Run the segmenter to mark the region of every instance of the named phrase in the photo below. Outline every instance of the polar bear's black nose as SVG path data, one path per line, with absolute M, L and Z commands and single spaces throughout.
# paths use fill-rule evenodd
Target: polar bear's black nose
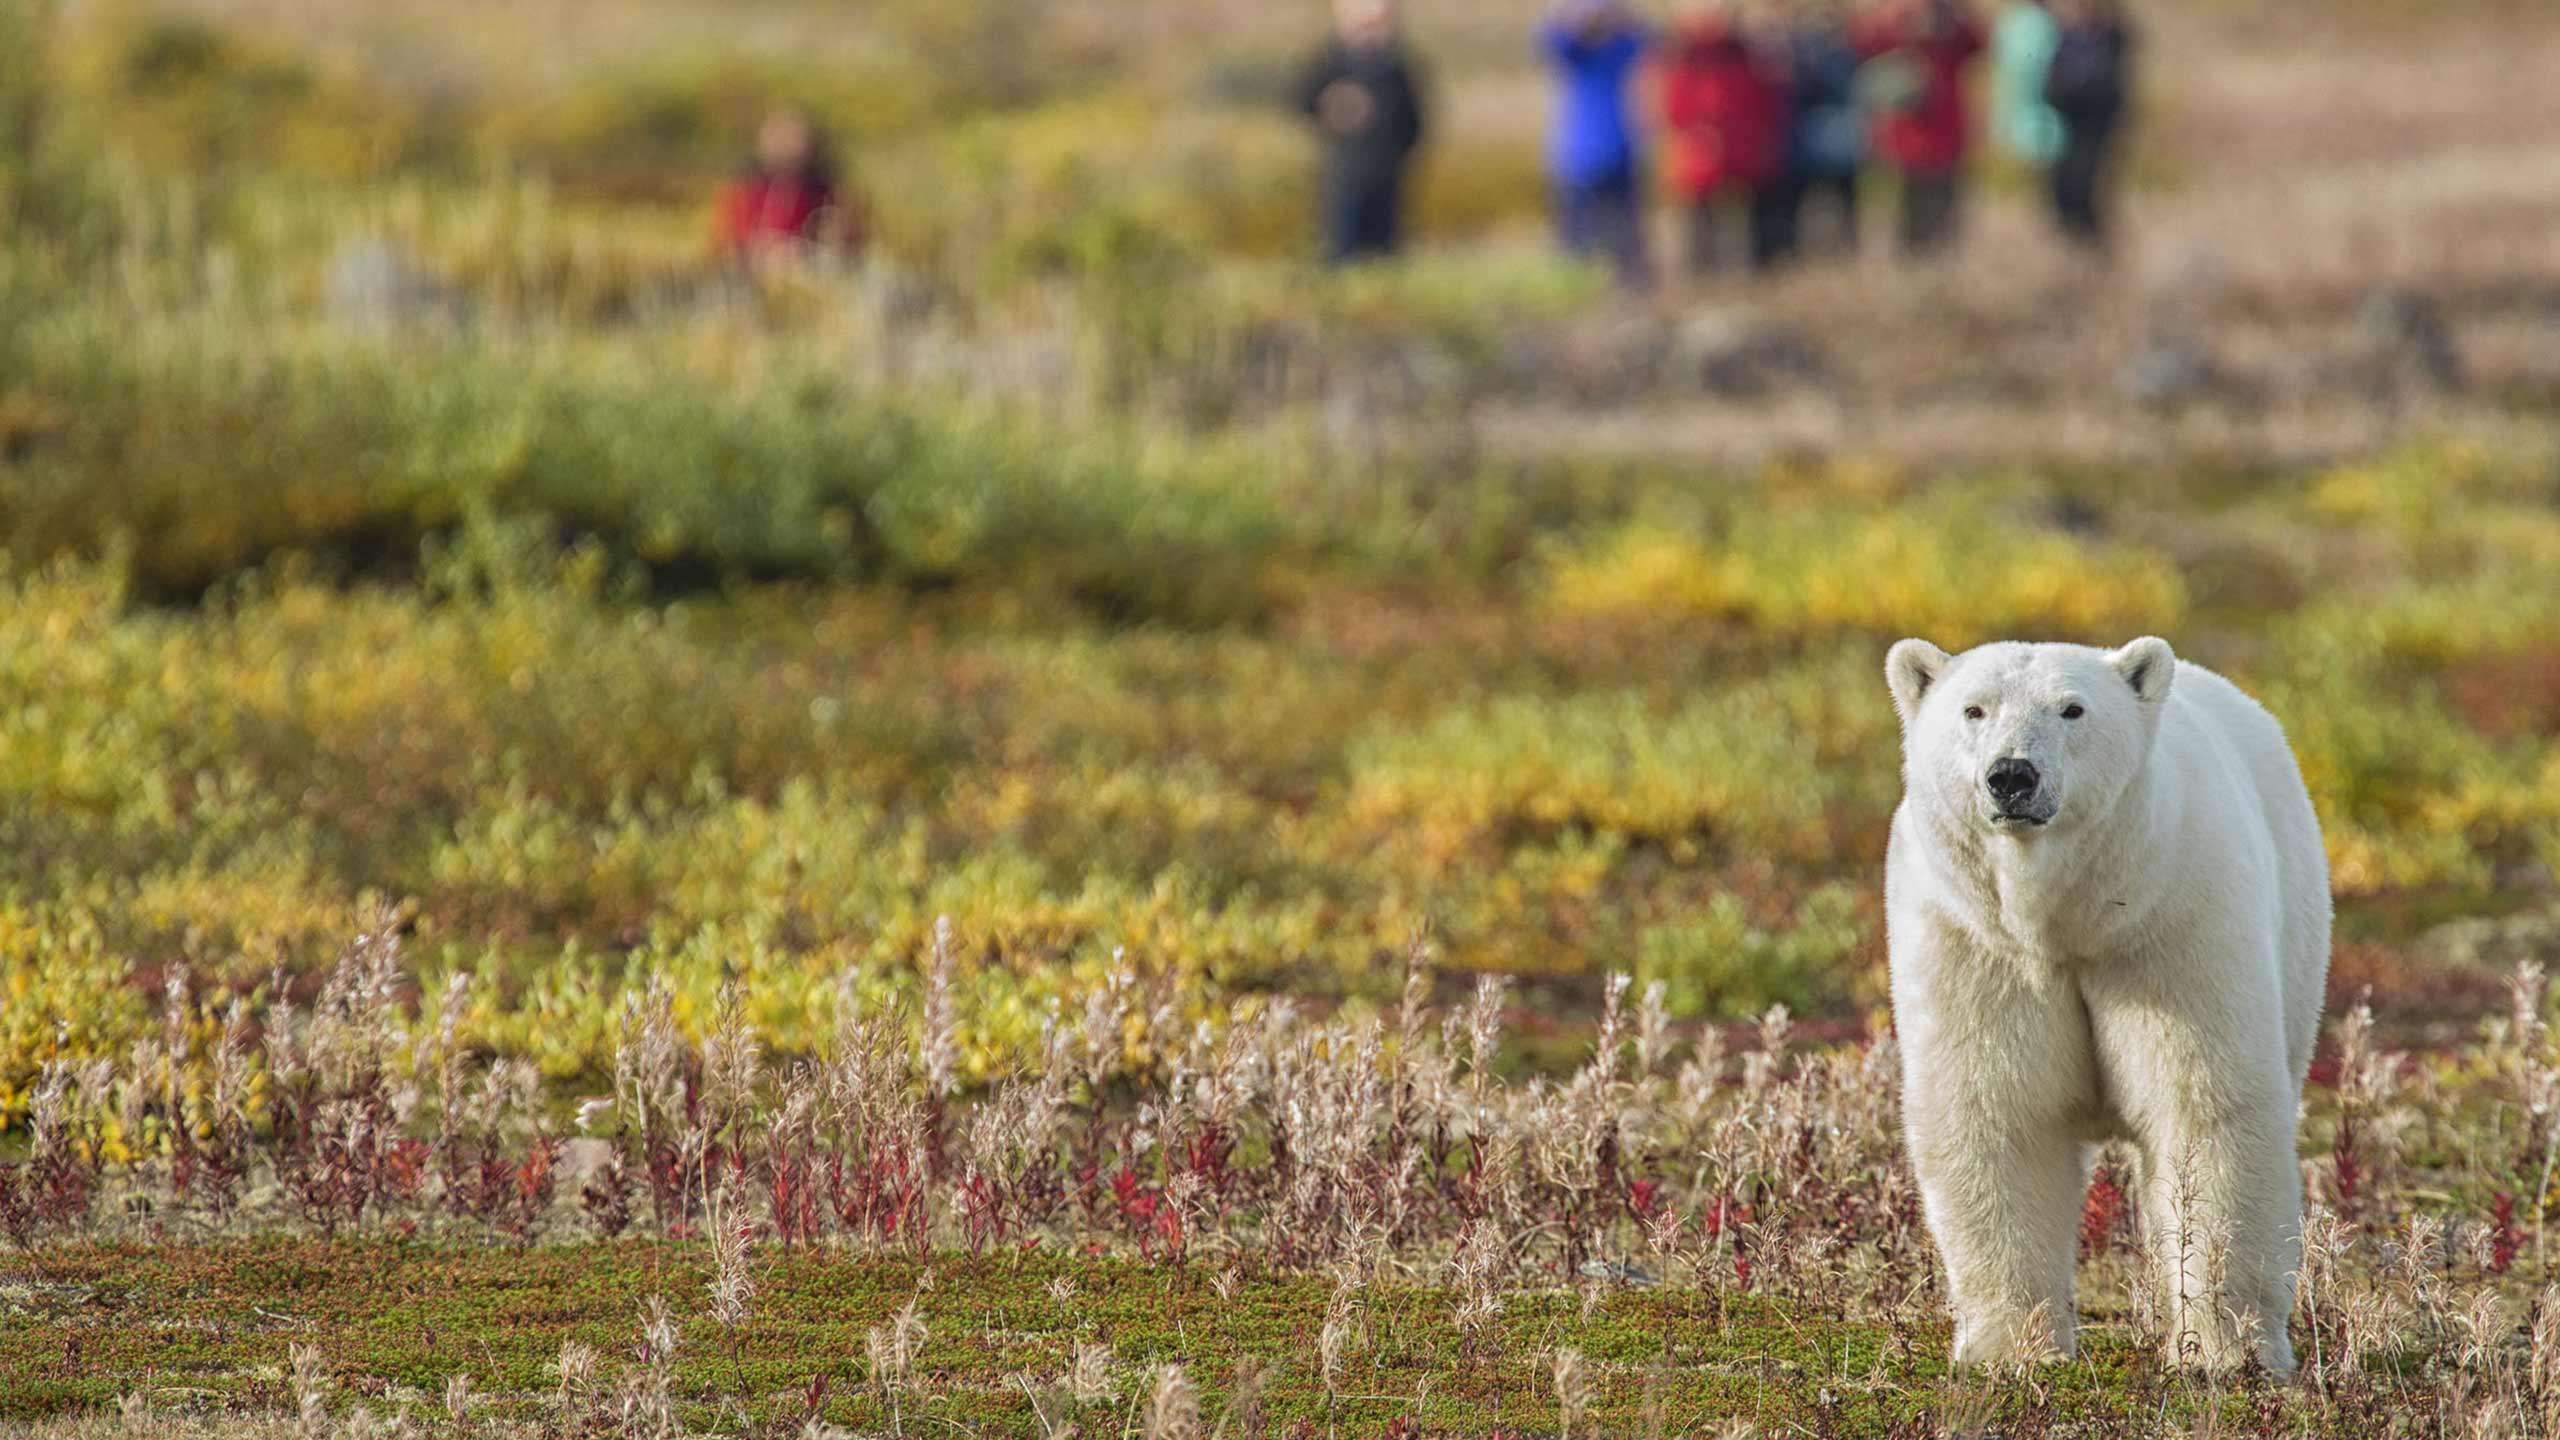
M 1995 761 L 1988 772 L 1987 785 L 1994 799 L 2004 804 L 2012 804 L 2032 794 L 2038 786 L 2039 774 L 2031 763 L 2021 759 L 2010 758 Z

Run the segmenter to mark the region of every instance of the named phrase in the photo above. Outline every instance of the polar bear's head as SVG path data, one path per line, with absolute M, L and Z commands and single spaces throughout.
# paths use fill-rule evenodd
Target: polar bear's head
M 1906 792 L 1948 821 L 1979 824 L 2019 838 L 2104 817 L 2146 764 L 2178 664 L 2167 642 L 2147 637 L 2110 652 L 2075 645 L 2007 643 L 1984 646 L 1955 657 L 1923 640 L 1904 640 L 1891 649 L 1886 666 L 1889 687 L 1904 724 Z

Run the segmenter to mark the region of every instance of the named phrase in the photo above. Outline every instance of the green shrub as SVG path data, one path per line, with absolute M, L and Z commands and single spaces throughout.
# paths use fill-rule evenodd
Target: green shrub
M 1678 1017 L 1735 1020 L 1755 1018 L 1773 1005 L 1784 1005 L 1798 1015 L 1836 1010 L 1852 992 L 1851 958 L 1870 941 L 1870 923 L 1858 889 L 1834 884 L 1810 893 L 1788 927 L 1772 930 L 1754 926 L 1741 902 L 1729 894 L 1716 897 L 1701 917 L 1655 924 L 1642 933 L 1635 969 L 1639 983 L 1662 982 L 1671 1012 Z
M 923 64 L 888 60 L 853 70 L 731 53 L 714 58 L 671 57 L 582 78 L 558 95 L 492 109 L 480 122 L 476 139 L 485 160 L 499 169 L 535 173 L 573 197 L 701 208 L 715 185 L 747 163 L 758 126 L 769 109 L 786 106 L 808 113 L 835 138 L 848 178 L 859 184 L 865 173 L 869 143 L 910 131 L 936 113 L 938 79 Z
M 0 334 L 12 333 L 22 321 L 18 312 L 28 301 L 18 291 L 38 283 L 60 284 L 58 276 L 39 280 L 25 272 L 36 259 L 83 261 L 112 244 L 114 222 L 95 159 L 79 137 L 68 133 L 67 98 L 60 80 L 63 54 L 52 0 L 25 0 L 0 8 L 0 233 L 8 242 L 0 251 Z
M 1706 844 L 1721 853 L 1812 860 L 1832 853 L 1842 829 L 1879 812 L 1892 776 L 1893 716 L 1878 697 L 1867 657 L 1842 651 L 1837 658 L 1775 676 L 1733 683 L 1668 706 L 1633 693 L 1582 695 L 1552 700 L 1515 697 L 1454 709 L 1426 727 L 1376 737 L 1354 750 L 1354 812 L 1376 821 L 1417 825 L 1426 848 L 1447 853 L 1520 835 L 1586 829 L 1686 847 Z
M 383 87 L 323 72 L 300 54 L 241 37 L 200 18 L 110 4 L 94 8 L 70 37 L 62 60 L 66 96 L 78 105 L 89 138 L 130 156 L 155 173 L 200 181 L 253 168 L 327 180 L 380 176 L 428 157 L 421 123 Z
M 55 1059 L 78 1060 L 121 1052 L 149 1024 L 142 995 L 130 986 L 131 962 L 110 952 L 95 923 L 76 909 L 0 902 L 0 1133 L 24 1120 L 32 1088 L 44 1063 Z
M 917 138 L 987 116 L 1027 110 L 1098 80 L 1094 58 L 1051 32 L 1047 0 L 874 0 L 850 26 L 861 42 L 823 56 L 774 54 L 741 44 L 708 58 L 695 46 L 577 77 L 565 87 L 488 105 L 476 119 L 475 137 L 484 161 L 495 169 L 539 174 L 573 197 L 699 208 L 713 185 L 747 163 L 758 124 L 776 106 L 811 115 L 835 140 L 846 179 L 872 197 L 892 233 L 913 232 L 911 213 L 920 197 L 942 209 L 949 177 L 915 159 Z
M 663 373 L 615 375 L 472 354 L 351 346 L 245 353 L 208 336 L 140 346 L 85 312 L 49 324 L 22 352 L 33 387 L 18 400 L 54 418 L 16 460 L 0 459 L 0 515 L 11 551 L 23 559 L 120 550 L 136 583 L 155 593 L 191 594 L 292 551 L 318 551 L 363 568 L 407 569 L 424 538 L 451 530 L 476 509 L 560 526 L 672 578 L 883 578 L 918 587 L 991 582 L 1129 618 L 1195 622 L 1254 616 L 1268 604 L 1265 570 L 1289 530 L 1249 486 L 1147 463 L 1106 441 L 1058 447 L 1026 427 L 993 417 L 846 400 L 819 377 L 733 395 Z

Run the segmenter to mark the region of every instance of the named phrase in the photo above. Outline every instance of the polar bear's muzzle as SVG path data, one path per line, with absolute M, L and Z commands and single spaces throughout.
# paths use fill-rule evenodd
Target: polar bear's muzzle
M 1995 827 L 2040 827 L 2052 821 L 2059 805 L 2047 795 L 2043 779 L 2034 763 L 2015 757 L 1996 760 L 1985 775 L 1985 788 L 1989 799 L 1991 821 Z

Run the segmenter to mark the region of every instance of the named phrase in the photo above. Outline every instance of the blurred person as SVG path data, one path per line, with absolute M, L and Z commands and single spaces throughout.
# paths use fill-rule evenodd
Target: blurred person
M 1663 62 L 1662 93 L 1671 185 L 1689 215 L 1689 266 L 1693 274 L 1706 275 L 1733 268 L 1738 260 L 1756 272 L 1779 261 L 1785 250 L 1784 210 L 1789 104 L 1784 78 L 1771 55 L 1757 46 L 1729 0 L 1704 0 L 1683 12 Z
M 818 246 L 859 253 L 867 238 L 861 206 L 842 197 L 826 138 L 808 115 L 793 109 L 779 109 L 768 115 L 759 129 L 753 159 L 746 171 L 724 188 L 717 203 L 717 237 L 724 254 L 752 263 L 778 253 L 804 253 Z
M 1858 104 L 1857 77 L 1862 57 L 1855 45 L 1845 0 L 1813 0 L 1801 6 L 1783 34 L 1789 111 L 1784 172 L 1780 185 L 1777 245 L 1788 259 L 1809 252 L 1854 257 L 1859 246 L 1859 188 L 1867 147 L 1866 127 Z M 1816 247 L 1808 243 L 1807 215 L 1817 202 L 1831 211 L 1826 244 Z
M 2043 175 L 2058 161 L 2063 145 L 2062 121 L 2045 97 L 2052 64 L 2062 29 L 2048 0 L 2009 0 L 1995 23 L 1992 36 L 1992 132 L 2004 151 Z
M 1941 255 L 1958 239 L 1962 224 L 1964 172 L 1973 136 L 1966 95 L 1966 72 L 1986 48 L 1985 34 L 1964 0 L 1894 0 L 1860 25 L 1859 48 L 1872 58 L 1861 69 L 1860 84 L 1864 100 L 1875 113 L 1874 145 L 1901 182 L 1900 250 L 1908 258 Z
M 2064 236 L 2093 252 L 2104 253 L 2112 242 L 2105 197 L 2119 135 L 2130 106 L 2136 41 L 2133 29 L 2116 0 L 2053 0 L 2060 32 L 2043 94 L 2058 119 L 2062 141 L 2049 173 L 2054 216 Z
M 1315 126 L 1324 143 L 1323 252 L 1327 264 L 1341 265 L 1395 256 L 1402 244 L 1404 194 L 1413 158 L 1425 136 L 1426 120 L 1418 67 L 1405 44 L 1393 0 L 1339 0 L 1334 34 L 1305 70 L 1298 92 L 1299 109 Z
M 1650 281 L 1645 238 L 1643 145 L 1629 103 L 1629 90 L 1652 44 L 1649 32 L 1620 0 L 1566 0 L 1551 10 L 1539 29 L 1539 46 L 1560 82 L 1548 153 L 1560 242 L 1569 254 L 1607 258 L 1625 285 L 1639 289 Z

